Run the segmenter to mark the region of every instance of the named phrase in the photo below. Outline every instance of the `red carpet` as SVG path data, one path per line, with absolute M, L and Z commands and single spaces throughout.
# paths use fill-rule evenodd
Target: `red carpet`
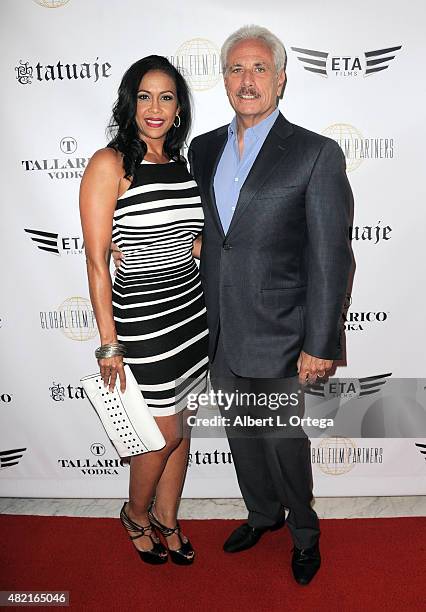
M 192 567 L 179 567 L 169 563 L 161 567 L 148 566 L 140 561 L 118 520 L 57 517 L 17 516 L 1 515 L 0 520 L 0 590 L 70 590 L 71 609 L 80 610 L 173 612 L 177 610 L 212 612 L 234 610 L 265 612 L 287 610 L 316 612 L 320 610 L 343 612 L 355 610 L 417 611 L 425 610 L 426 594 L 426 518 L 322 520 L 322 543 L 323 566 L 311 585 L 303 588 L 294 583 L 289 563 L 291 543 L 287 529 L 265 535 L 255 548 L 235 555 L 227 555 L 221 551 L 222 542 L 239 521 L 181 521 L 197 550 L 197 559 Z

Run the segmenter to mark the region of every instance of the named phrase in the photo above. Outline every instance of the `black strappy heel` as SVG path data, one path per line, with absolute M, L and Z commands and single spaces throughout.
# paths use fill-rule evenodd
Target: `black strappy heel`
M 138 534 L 133 536 L 129 534 L 129 538 L 133 541 L 141 537 L 149 537 L 153 545 L 153 548 L 148 550 L 140 550 L 134 547 L 143 561 L 150 564 L 162 564 L 167 562 L 168 558 L 166 547 L 161 543 L 155 535 L 154 525 L 150 524 L 146 526 L 142 526 L 133 521 L 127 514 L 125 510 L 126 503 L 125 501 L 120 513 L 120 520 L 125 530 Z M 150 531 L 152 533 L 146 533 Z
M 152 504 L 148 510 L 148 517 L 153 526 L 155 526 L 162 535 L 166 538 L 174 534 L 178 535 L 181 545 L 181 547 L 177 550 L 168 549 L 171 560 L 176 564 L 181 565 L 189 565 L 193 563 L 195 555 L 195 552 L 188 538 L 186 538 L 186 542 L 182 539 L 180 526 L 178 521 L 174 528 L 165 527 L 155 516 L 152 511 Z

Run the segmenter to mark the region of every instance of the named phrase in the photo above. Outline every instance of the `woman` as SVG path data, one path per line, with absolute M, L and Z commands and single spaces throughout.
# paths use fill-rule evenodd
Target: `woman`
M 160 450 L 131 457 L 129 502 L 124 504 L 120 517 L 143 561 L 157 564 L 166 562 L 169 555 L 176 564 L 191 564 L 194 558 L 194 551 L 188 539 L 181 533 L 177 517 L 178 504 L 184 481 L 189 449 L 189 436 L 185 435 L 184 412 L 188 392 L 197 392 L 205 383 L 207 364 L 207 322 L 199 275 L 194 257 L 199 255 L 203 216 L 198 189 L 188 172 L 180 151 L 189 132 L 191 119 L 190 94 L 185 80 L 163 56 L 149 56 L 138 61 L 127 70 L 120 85 L 111 123 L 113 138 L 107 147 L 94 153 L 83 176 L 80 194 L 80 209 L 86 253 L 90 294 L 99 329 L 102 351 L 109 356 L 98 360 L 103 381 L 112 391 L 118 375 L 121 389 L 125 390 L 125 376 L 123 362 L 129 365 L 166 441 L 166 446 Z M 112 287 L 109 269 L 109 251 L 112 238 L 125 256 Z M 156 529 L 163 534 L 167 548 L 158 539 Z

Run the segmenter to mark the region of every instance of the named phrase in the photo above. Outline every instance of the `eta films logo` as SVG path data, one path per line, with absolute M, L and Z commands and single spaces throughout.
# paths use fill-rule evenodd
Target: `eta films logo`
M 356 55 L 348 54 L 343 54 L 333 55 L 329 52 L 297 47 L 290 47 L 303 66 L 304 70 L 319 76 L 324 77 L 334 76 L 341 77 L 365 77 L 374 75 L 387 69 L 391 66 L 402 46 L 402 45 L 395 46 L 362 52 Z

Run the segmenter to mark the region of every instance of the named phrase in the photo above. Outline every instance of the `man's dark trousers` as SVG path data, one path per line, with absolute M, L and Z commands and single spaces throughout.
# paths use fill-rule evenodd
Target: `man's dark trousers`
M 293 433 L 278 431 L 268 427 L 262 428 L 249 427 L 245 428 L 230 428 L 227 432 L 239 484 L 244 500 L 249 512 L 248 522 L 251 527 L 263 528 L 272 526 L 282 518 L 286 507 L 289 511 L 287 521 L 295 546 L 300 549 L 309 548 L 317 542 L 320 533 L 318 517 L 311 507 L 313 486 L 310 453 L 310 441 L 301 428 L 292 428 Z M 237 388 L 240 392 L 251 392 L 256 383 L 251 379 L 236 376 L 228 366 L 222 343 L 221 332 L 219 332 L 218 344 L 210 370 L 213 389 L 231 393 Z M 223 416 L 233 418 L 236 413 L 242 415 L 247 412 L 243 408 L 239 407 L 228 412 L 221 411 Z M 294 378 L 287 381 L 294 389 L 298 386 Z

